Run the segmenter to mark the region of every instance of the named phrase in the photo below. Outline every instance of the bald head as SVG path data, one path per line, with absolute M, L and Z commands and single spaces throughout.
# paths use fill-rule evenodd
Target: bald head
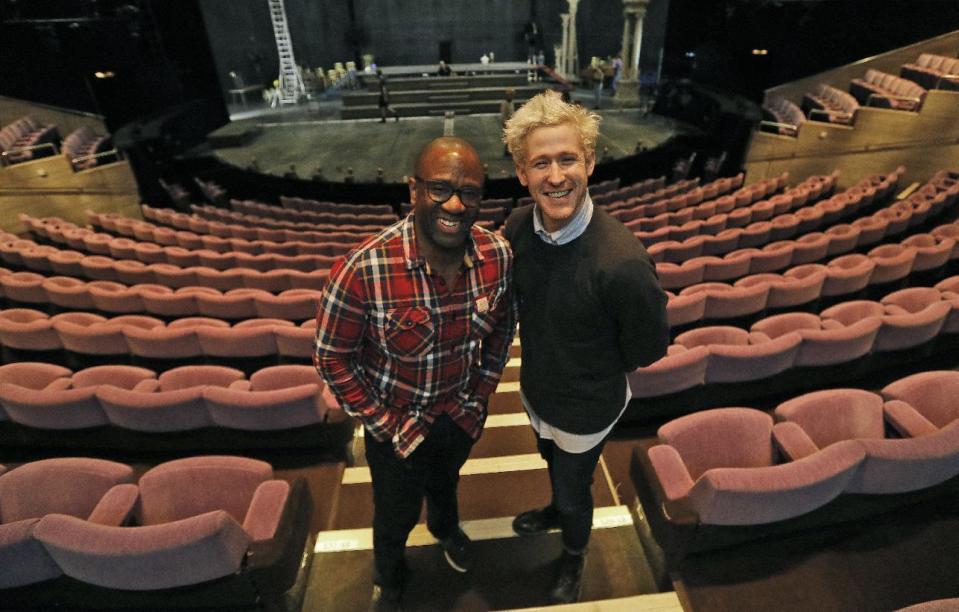
M 418 176 L 424 176 L 428 174 L 429 169 L 441 162 L 454 159 L 458 161 L 460 166 L 469 174 L 478 173 L 481 181 L 482 177 L 482 165 L 478 154 L 473 146 L 465 140 L 457 137 L 449 136 L 442 136 L 431 141 L 422 149 L 416 161 L 415 172 Z

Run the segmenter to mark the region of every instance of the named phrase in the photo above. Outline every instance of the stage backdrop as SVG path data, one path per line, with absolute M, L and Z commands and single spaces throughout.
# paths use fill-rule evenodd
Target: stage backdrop
M 559 14 L 567 8 L 566 0 L 285 0 L 296 60 L 299 64 L 330 69 L 334 62 L 354 59 L 356 53 L 372 53 L 381 65 L 428 64 L 439 62 L 441 43 L 449 43 L 451 62 L 478 62 L 482 54 L 492 51 L 497 61 L 525 61 L 529 49 L 525 33 L 531 20 L 536 22 L 538 33 L 533 45 L 544 49 L 548 63 L 553 63 L 553 47 L 561 41 L 561 21 Z M 224 89 L 232 87 L 228 74 L 231 70 L 239 72 L 246 83 L 268 83 L 277 77 L 277 60 L 267 0 L 200 0 Z M 577 20 L 580 63 L 586 65 L 591 56 L 608 57 L 619 51 L 623 29 L 622 0 L 580 0 Z M 654 70 L 662 43 L 665 18 L 669 0 L 653 0 L 647 20 L 643 65 Z

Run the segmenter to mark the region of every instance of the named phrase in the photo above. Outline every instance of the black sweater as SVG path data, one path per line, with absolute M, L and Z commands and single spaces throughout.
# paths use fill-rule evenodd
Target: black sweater
M 614 421 L 623 407 L 626 390 L 625 373 L 652 363 L 664 355 L 670 340 L 665 310 L 666 296 L 659 284 L 654 265 L 641 243 L 624 225 L 596 206 L 585 232 L 567 244 L 556 246 L 545 243 L 534 231 L 531 205 L 513 211 L 503 231 L 514 251 L 514 285 L 519 303 L 522 355 L 521 388 L 538 416 L 548 423 L 570 433 L 587 434 L 603 430 Z

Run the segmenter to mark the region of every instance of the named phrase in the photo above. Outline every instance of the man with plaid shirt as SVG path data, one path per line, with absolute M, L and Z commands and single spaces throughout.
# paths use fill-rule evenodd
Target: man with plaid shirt
M 450 566 L 463 573 L 469 569 L 469 539 L 459 526 L 456 492 L 459 472 L 484 425 L 488 396 L 494 391 L 508 357 L 516 320 L 511 290 L 512 255 L 505 239 L 473 225 L 478 215 L 484 176 L 475 148 L 459 138 L 441 137 L 428 144 L 417 158 L 415 176 L 408 179 L 413 213 L 360 244 L 333 268 L 319 305 L 315 365 L 345 411 L 362 421 L 374 495 L 374 582 L 372 610 L 398 609 L 406 572 L 403 556 L 407 537 L 419 518 L 423 496 L 427 499 L 427 528 L 441 543 Z

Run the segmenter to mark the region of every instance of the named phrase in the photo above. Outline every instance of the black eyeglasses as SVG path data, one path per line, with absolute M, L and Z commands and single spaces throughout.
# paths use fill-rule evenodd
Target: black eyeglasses
M 432 201 L 438 204 L 446 203 L 455 193 L 465 207 L 470 208 L 478 208 L 483 194 L 481 189 L 473 186 L 465 186 L 455 189 L 447 181 L 429 180 L 418 176 L 414 176 L 415 179 L 425 183 L 427 193 Z

